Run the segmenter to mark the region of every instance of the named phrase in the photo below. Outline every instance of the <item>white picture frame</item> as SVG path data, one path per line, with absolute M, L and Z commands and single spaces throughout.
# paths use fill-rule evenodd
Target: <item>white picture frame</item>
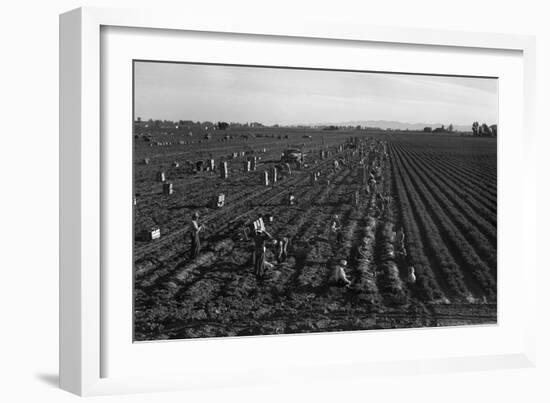
M 220 366 L 209 378 L 184 370 L 194 365 L 193 360 L 180 364 L 181 371 L 139 376 L 129 374 L 105 375 L 105 357 L 109 355 L 104 328 L 109 309 L 102 286 L 102 267 L 104 256 L 101 223 L 105 172 L 103 144 L 101 140 L 102 124 L 102 110 L 101 49 L 102 43 L 101 32 L 104 27 L 121 27 L 203 33 L 222 33 L 226 35 L 249 35 L 258 39 L 281 38 L 336 40 L 334 46 L 344 42 L 411 45 L 453 49 L 472 49 L 479 53 L 495 50 L 519 52 L 521 56 L 523 95 L 519 101 L 522 106 L 522 126 L 515 136 L 521 144 L 523 166 L 521 204 L 519 220 L 522 242 L 515 256 L 516 261 L 522 262 L 521 303 L 526 312 L 535 312 L 536 261 L 528 251 L 529 235 L 535 233 L 536 212 L 532 195 L 535 190 L 534 130 L 535 126 L 535 39 L 530 36 L 400 28 L 343 25 L 336 23 L 324 22 L 295 25 L 276 21 L 248 19 L 244 16 L 227 19 L 183 18 L 179 15 L 149 10 L 121 10 L 97 8 L 81 8 L 61 15 L 60 20 L 60 384 L 63 389 L 81 395 L 91 395 L 235 385 L 243 386 L 257 383 L 331 379 L 335 378 L 333 369 L 338 369 L 338 378 L 389 374 L 527 367 L 535 364 L 535 319 L 527 315 L 521 323 L 513 324 L 515 333 L 522 335 L 519 343 L 503 347 L 501 353 L 479 351 L 463 355 L 437 354 L 415 358 L 368 361 L 359 357 L 350 361 L 306 361 L 312 358 L 305 354 L 286 366 L 266 364 L 261 373 L 239 365 L 235 368 Z M 331 343 L 340 343 L 339 336 L 353 343 L 359 342 L 367 333 L 359 332 L 351 336 L 335 335 L 321 340 Z M 266 347 L 259 337 L 246 341 L 255 355 Z M 308 334 L 285 340 L 305 349 Z M 236 348 L 246 342 L 242 340 L 218 341 L 213 343 L 229 343 Z M 164 352 L 177 348 L 175 343 L 163 343 Z M 423 329 L 421 336 L 442 330 Z M 273 345 L 279 343 L 276 338 L 268 338 Z M 499 220 L 507 219 L 499 211 Z M 499 246 L 499 263 L 502 258 Z

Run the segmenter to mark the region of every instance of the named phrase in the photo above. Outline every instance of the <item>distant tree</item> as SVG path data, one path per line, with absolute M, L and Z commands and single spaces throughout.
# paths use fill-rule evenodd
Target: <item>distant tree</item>
M 141 117 L 137 117 L 137 122 L 140 123 L 141 123 Z
M 473 121 L 472 128 L 473 136 L 478 136 L 479 134 L 479 124 L 476 120 L 474 123 Z
M 497 136 L 497 126 L 498 125 L 494 124 L 490 126 L 491 131 L 491 135 L 495 137 Z
M 448 128 L 447 129 L 448 132 L 453 132 L 454 128 L 452 124 L 449 124 Z
M 221 130 L 226 130 L 229 126 L 230 125 L 226 122 L 218 122 L 217 125 L 218 129 Z
M 483 136 L 488 137 L 492 135 L 491 129 L 489 127 L 486 123 L 483 123 L 480 128 L 481 134 L 479 135 Z

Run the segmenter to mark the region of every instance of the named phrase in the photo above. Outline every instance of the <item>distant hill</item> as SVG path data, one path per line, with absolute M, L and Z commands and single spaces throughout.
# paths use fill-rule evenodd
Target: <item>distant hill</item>
M 442 123 L 411 123 L 395 121 L 377 120 L 361 120 L 359 121 L 351 121 L 335 123 L 322 123 L 312 124 L 312 126 L 326 126 L 330 125 L 341 126 L 348 126 L 377 127 L 382 129 L 403 130 L 422 130 L 426 127 L 436 128 L 442 126 Z M 471 131 L 471 126 L 467 125 L 457 125 L 453 124 L 454 130 L 457 131 Z M 443 125 L 447 128 L 448 123 Z

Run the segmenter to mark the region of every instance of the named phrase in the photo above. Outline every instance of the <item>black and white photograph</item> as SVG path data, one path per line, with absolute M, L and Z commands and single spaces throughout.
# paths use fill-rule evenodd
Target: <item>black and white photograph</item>
M 497 323 L 497 173 L 498 77 L 447 76 L 365 71 L 351 71 L 133 60 L 133 187 L 134 341 L 251 336 L 453 326 L 491 325 Z
M 73 403 L 89 397 L 95 402 L 140 403 L 254 403 L 368 401 L 409 403 L 550 402 L 550 321 L 546 320 L 550 304 L 548 258 L 550 143 L 547 112 L 550 106 L 550 26 L 544 2 L 402 0 L 321 2 L 312 0 L 232 1 L 117 0 L 39 1 L 4 2 L 2 88 L 4 102 L 2 172 L 2 353 L 0 402 Z

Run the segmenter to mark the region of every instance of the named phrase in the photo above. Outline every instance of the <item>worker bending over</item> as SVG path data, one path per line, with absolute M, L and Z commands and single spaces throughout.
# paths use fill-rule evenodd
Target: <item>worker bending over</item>
M 329 282 L 335 285 L 339 285 L 343 284 L 347 287 L 351 286 L 351 282 L 347 277 L 345 272 L 345 268 L 347 265 L 347 261 L 342 259 L 339 263 L 335 265 L 330 278 Z

